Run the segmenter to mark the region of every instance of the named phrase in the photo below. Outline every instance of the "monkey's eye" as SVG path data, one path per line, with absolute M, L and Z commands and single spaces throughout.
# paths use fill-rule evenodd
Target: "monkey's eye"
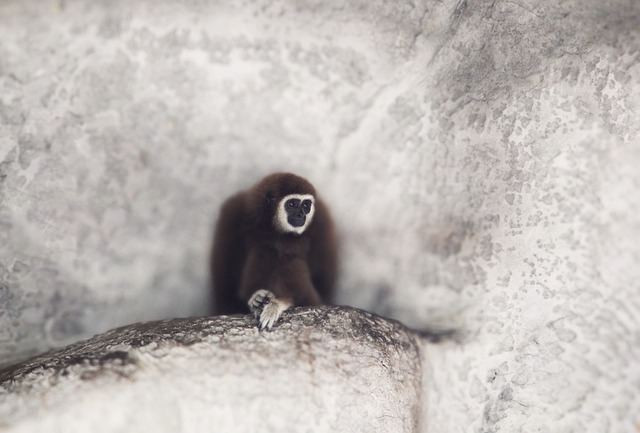
M 309 200 L 305 200 L 302 204 L 302 208 L 305 214 L 307 214 L 310 212 L 311 208 L 311 201 Z
M 286 206 L 293 209 L 298 207 L 298 201 L 294 199 L 293 199 L 286 202 Z

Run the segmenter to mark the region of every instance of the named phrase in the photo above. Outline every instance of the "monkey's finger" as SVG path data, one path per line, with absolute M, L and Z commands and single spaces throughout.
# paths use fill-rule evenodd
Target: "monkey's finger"
M 259 319 L 259 327 L 260 331 L 264 331 L 265 330 L 269 331 L 271 327 L 270 325 L 269 327 L 269 318 L 264 314 L 262 314 Z
M 273 293 L 267 290 L 262 289 L 256 291 L 251 297 L 248 302 L 249 310 L 258 318 L 265 305 L 271 302 L 274 297 Z
M 271 316 L 264 321 L 262 327 L 263 330 L 270 331 L 273 326 L 275 322 L 274 318 Z
M 280 307 L 279 309 L 277 301 L 273 301 L 275 302 L 269 304 L 264 308 L 260 317 L 260 325 L 262 329 L 266 329 L 269 331 L 273 326 L 276 322 L 280 316 Z

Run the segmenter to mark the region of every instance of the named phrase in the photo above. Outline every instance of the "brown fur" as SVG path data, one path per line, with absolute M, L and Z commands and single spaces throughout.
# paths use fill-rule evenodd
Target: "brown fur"
M 241 192 L 229 198 L 222 206 L 215 232 L 211 258 L 211 268 L 214 297 L 214 310 L 216 314 L 248 313 L 247 301 L 256 290 L 263 289 L 271 291 L 277 298 L 289 300 L 295 305 L 315 305 L 331 303 L 337 271 L 337 254 L 335 231 L 328 209 L 318 197 L 313 186 L 303 178 L 289 173 L 275 173 L 264 178 L 248 191 Z M 315 213 L 310 224 L 302 234 L 283 234 L 276 231 L 272 222 L 278 204 L 283 196 L 294 194 L 312 194 L 315 199 Z

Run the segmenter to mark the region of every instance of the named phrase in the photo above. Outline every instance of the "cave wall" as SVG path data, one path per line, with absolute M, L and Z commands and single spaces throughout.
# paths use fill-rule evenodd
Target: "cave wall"
M 185 1 L 91 2 L 86 1 L 0 1 L 0 360 L 6 362 L 134 321 L 207 314 L 207 253 L 216 211 L 225 197 L 275 170 L 290 170 L 309 177 L 331 205 L 340 230 L 342 252 L 339 302 L 394 317 L 415 328 L 457 328 L 460 344 L 433 346 L 425 361 L 429 368 L 424 427 L 430 431 L 634 431 L 640 411 L 640 370 L 639 279 L 640 237 L 640 142 L 640 5 L 634 1 L 472 1 Z

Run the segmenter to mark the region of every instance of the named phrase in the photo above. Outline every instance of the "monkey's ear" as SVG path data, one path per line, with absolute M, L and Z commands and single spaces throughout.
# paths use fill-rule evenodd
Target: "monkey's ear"
M 266 198 L 267 204 L 271 204 L 274 203 L 275 199 L 275 194 L 272 192 L 270 191 L 266 193 Z

